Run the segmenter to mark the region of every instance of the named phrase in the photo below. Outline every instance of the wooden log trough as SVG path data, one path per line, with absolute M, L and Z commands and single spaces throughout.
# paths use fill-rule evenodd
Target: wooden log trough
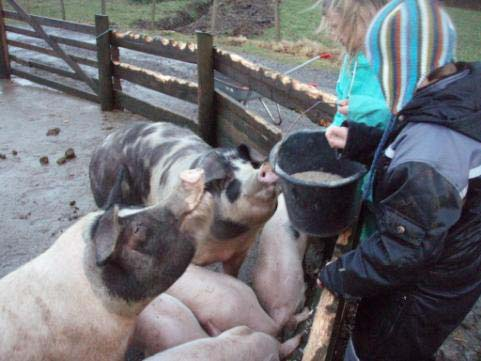
M 281 130 L 231 97 L 214 88 L 214 73 L 218 72 L 285 107 L 300 113 L 310 109 L 305 115 L 318 125 L 321 120 L 330 120 L 335 111 L 334 97 L 275 71 L 256 65 L 237 55 L 214 47 L 212 36 L 205 33 L 198 34 L 198 44 L 190 44 L 131 33 L 122 33 L 111 30 L 107 16 L 96 16 L 96 27 L 27 14 L 14 0 L 6 0 L 16 11 L 5 11 L 0 0 L 0 78 L 9 78 L 11 74 L 88 100 L 100 103 L 103 110 L 122 108 L 141 115 L 153 121 L 169 121 L 189 128 L 198 133 L 211 144 L 220 146 L 247 144 L 265 156 L 283 135 Z M 340 319 L 337 300 L 327 291 L 323 291 L 316 309 L 309 339 L 304 350 L 303 361 L 321 361 L 333 359 L 333 336 L 336 322 Z M 122 48 L 197 65 L 198 83 L 170 76 L 122 62 L 118 48 Z M 122 91 L 122 83 L 126 81 L 198 106 L 198 117 L 189 117 L 174 109 L 162 108 Z M 16 47 L 62 59 L 71 70 L 60 69 L 53 65 L 12 54 L 8 49 Z M 88 42 L 71 39 L 66 35 L 51 35 L 45 28 L 52 27 L 90 35 L 94 41 Z M 88 85 L 88 91 L 34 74 L 26 69 L 32 69 Z M 7 34 L 19 34 L 28 38 L 43 39 L 50 45 L 51 49 L 9 38 Z M 92 57 L 70 54 L 62 46 L 74 47 L 92 53 Z M 98 78 L 88 77 L 80 65 L 98 68 Z M 32 30 L 5 22 L 10 20 L 22 21 L 30 25 Z M 320 291 L 312 292 L 314 300 L 318 298 Z

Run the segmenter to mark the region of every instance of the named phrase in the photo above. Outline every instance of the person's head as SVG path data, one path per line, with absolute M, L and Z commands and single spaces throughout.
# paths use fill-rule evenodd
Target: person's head
M 323 16 L 319 31 L 328 30 L 334 40 L 339 41 L 345 48 L 347 53 L 352 56 L 356 55 L 359 51 L 363 50 L 364 44 L 364 38 L 370 23 L 379 10 L 389 0 L 320 0 L 316 3 L 321 6 Z
M 431 72 L 453 61 L 455 57 L 456 41 L 456 32 L 448 15 L 442 8 L 438 0 L 391 0 L 385 7 L 380 10 L 373 20 L 367 33 L 365 46 L 367 58 L 380 81 L 388 106 L 394 114 L 398 113 L 412 98 L 416 90 Z

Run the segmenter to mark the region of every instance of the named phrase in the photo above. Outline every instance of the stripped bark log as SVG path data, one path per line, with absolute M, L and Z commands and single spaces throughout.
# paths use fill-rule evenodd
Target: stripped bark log
M 215 69 L 264 96 L 288 108 L 301 113 L 312 107 L 305 115 L 317 124 L 324 119 L 331 119 L 336 110 L 335 103 L 335 98 L 332 94 L 325 93 L 313 87 L 269 69 L 254 64 L 235 54 L 225 51 L 217 50 L 215 54 Z
M 126 33 L 112 32 L 112 43 L 114 46 L 121 47 L 154 55 L 158 55 L 164 57 L 195 64 L 197 63 L 197 48 L 195 44 L 178 42 L 164 38 L 154 37 L 137 34 L 128 32 Z
M 192 82 L 171 76 L 163 75 L 157 72 L 138 67 L 133 65 L 120 63 L 114 63 L 114 76 L 145 87 L 192 103 L 197 103 L 197 96 L 198 88 L 197 84 Z

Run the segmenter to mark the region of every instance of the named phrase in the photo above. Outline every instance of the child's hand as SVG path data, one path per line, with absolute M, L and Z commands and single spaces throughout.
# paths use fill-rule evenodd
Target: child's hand
M 348 115 L 349 107 L 349 100 L 345 99 L 338 102 L 338 112 L 342 114 L 347 116 Z
M 340 149 L 344 149 L 346 145 L 348 133 L 348 127 L 329 126 L 326 131 L 325 135 L 328 142 L 332 149 L 333 148 Z

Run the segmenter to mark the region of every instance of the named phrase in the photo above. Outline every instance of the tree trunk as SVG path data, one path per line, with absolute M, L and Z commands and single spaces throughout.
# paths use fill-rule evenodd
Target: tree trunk
M 101 13 L 102 15 L 106 15 L 106 0 L 101 0 Z
M 281 34 L 280 15 L 280 0 L 274 0 L 275 10 L 275 37 L 277 42 L 281 41 Z
M 156 13 L 156 0 L 152 0 L 151 13 L 151 28 L 152 30 L 155 29 Z
M 60 0 L 61 13 L 63 21 L 64 20 L 66 20 L 66 16 L 65 5 L 64 0 Z M 29 12 L 28 8 L 27 11 L 28 12 Z
M 218 13 L 218 9 L 219 1 L 217 0 L 213 0 L 212 10 L 211 27 L 211 34 L 215 34 L 216 30 L 216 22 Z

